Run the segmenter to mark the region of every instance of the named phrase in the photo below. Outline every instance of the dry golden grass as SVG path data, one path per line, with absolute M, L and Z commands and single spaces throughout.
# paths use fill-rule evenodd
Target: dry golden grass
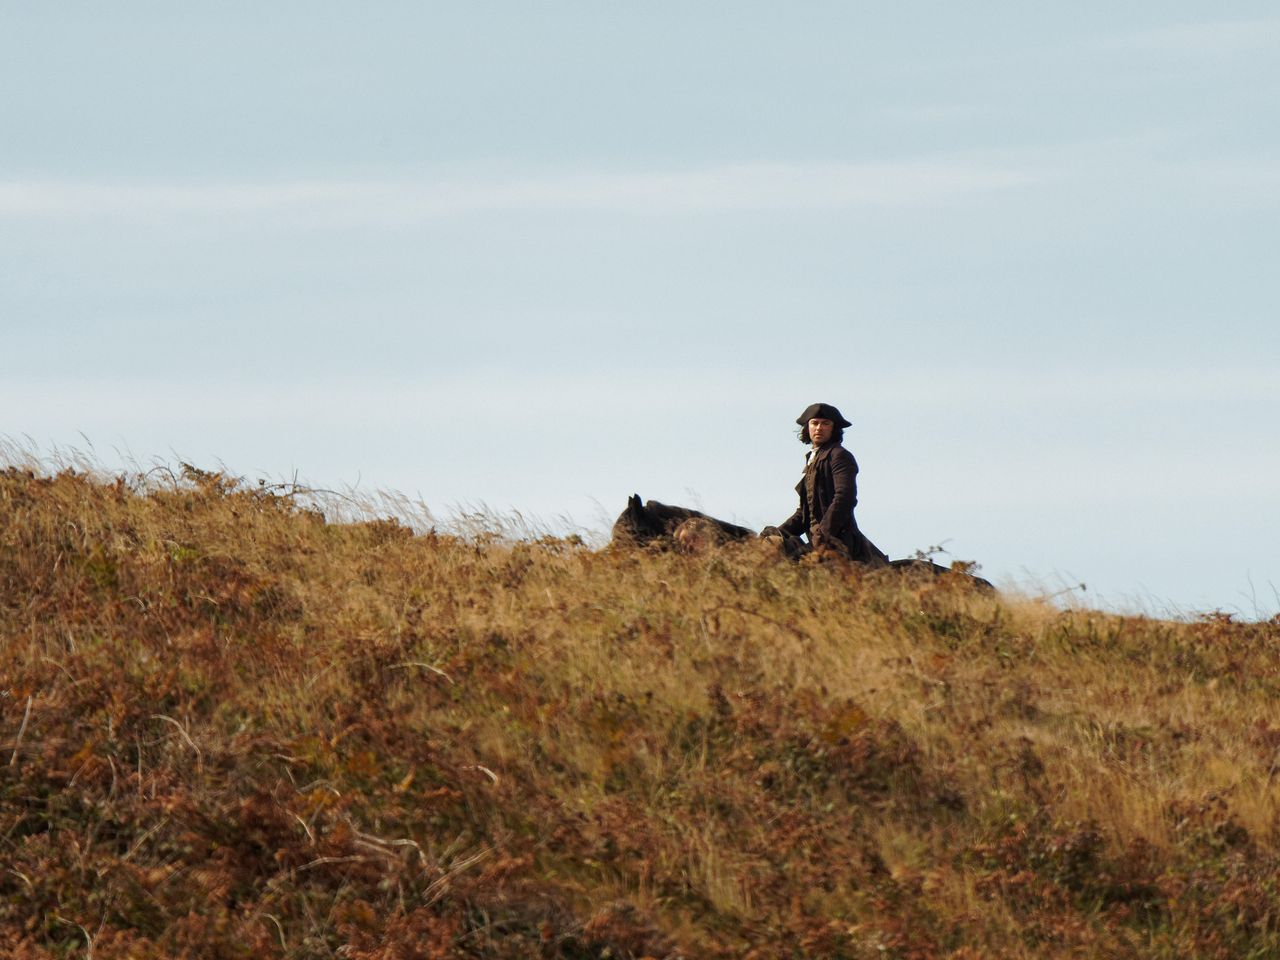
M 193 470 L 165 483 L 8 469 L 0 481 L 0 955 L 18 957 L 507 957 L 1270 957 L 1280 955 L 1277 891 L 1280 623 L 1238 623 L 1218 614 L 1185 623 L 1126 617 L 974 592 L 963 577 L 921 578 L 833 565 L 788 564 L 760 542 L 692 553 L 592 550 L 575 541 L 413 532 L 393 521 L 331 522 L 301 501 Z

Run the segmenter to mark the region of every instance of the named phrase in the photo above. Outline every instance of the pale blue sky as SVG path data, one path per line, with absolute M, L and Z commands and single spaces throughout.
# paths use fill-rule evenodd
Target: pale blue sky
M 108 466 L 118 454 L 223 464 L 240 474 L 418 493 L 439 514 L 470 501 L 598 526 L 634 492 L 761 526 L 788 515 L 802 455 L 791 420 L 812 400 L 836 402 L 855 424 L 846 441 L 862 464 L 860 523 L 893 556 L 943 541 L 998 582 L 1089 583 L 1085 601 L 1161 612 L 1222 607 L 1265 616 L 1279 609 L 1277 388 L 1280 221 L 1280 16 L 1265 3 L 833 4 L 26 3 L 0 0 L 0 432 L 42 447 L 92 445 Z

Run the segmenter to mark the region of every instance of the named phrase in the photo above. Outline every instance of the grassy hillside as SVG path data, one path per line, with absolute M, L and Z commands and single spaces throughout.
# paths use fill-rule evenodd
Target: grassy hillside
M 392 522 L 335 523 L 295 502 L 196 472 L 161 486 L 0 472 L 0 956 L 17 958 L 532 957 L 593 958 L 1280 957 L 1277 766 L 1280 762 L 1280 623 L 1240 624 L 1218 614 L 1187 624 L 1075 611 L 974 593 L 961 578 L 913 579 L 833 565 L 790 565 L 758 542 L 701 553 L 593 551 L 573 542 L 416 535 Z

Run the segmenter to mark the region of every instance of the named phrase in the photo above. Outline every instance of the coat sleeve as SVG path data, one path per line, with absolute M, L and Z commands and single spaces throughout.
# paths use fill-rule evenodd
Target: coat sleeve
M 805 499 L 804 480 L 796 488 L 800 500 L 800 504 L 792 515 L 782 523 L 778 525 L 778 529 L 786 535 L 799 537 L 807 533 L 804 515 L 805 511 Z
M 856 487 L 856 476 L 858 469 L 855 459 L 847 450 L 840 448 L 829 458 L 834 491 L 833 499 L 818 524 L 824 535 L 831 535 L 834 528 L 842 527 L 849 516 L 850 517 L 857 502 Z

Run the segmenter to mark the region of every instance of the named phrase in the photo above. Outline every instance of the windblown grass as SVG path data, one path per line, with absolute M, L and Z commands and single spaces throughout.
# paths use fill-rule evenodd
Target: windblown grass
M 114 481 L 14 468 L 0 475 L 0 955 L 17 958 L 304 957 L 826 957 L 1271 957 L 1280 955 L 1277 836 L 1280 825 L 1280 623 L 1239 623 L 1215 613 L 1190 623 L 1117 616 L 971 592 L 963 578 L 915 579 L 833 565 L 791 565 L 755 542 L 699 554 L 595 551 L 576 541 L 483 530 L 417 533 L 396 521 L 326 517 L 312 500 L 243 486 L 217 472 Z

